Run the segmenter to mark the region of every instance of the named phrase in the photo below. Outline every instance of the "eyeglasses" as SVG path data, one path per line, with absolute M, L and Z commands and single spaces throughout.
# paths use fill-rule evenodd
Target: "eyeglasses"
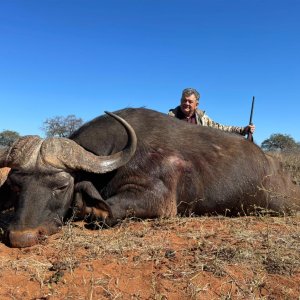
M 195 100 L 183 98 L 181 99 L 181 103 L 184 103 L 193 104 L 198 102 Z

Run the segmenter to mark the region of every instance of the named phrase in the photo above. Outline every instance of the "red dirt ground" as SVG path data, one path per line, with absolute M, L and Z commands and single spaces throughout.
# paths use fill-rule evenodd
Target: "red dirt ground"
M 300 299 L 300 217 L 286 217 L 278 218 L 265 216 L 232 218 L 218 217 L 180 218 L 165 220 L 132 221 L 128 220 L 113 228 L 107 229 L 92 230 L 85 228 L 85 224 L 80 222 L 67 224 L 60 233 L 51 236 L 41 244 L 29 248 L 19 249 L 11 249 L 0 242 L 0 277 L 1 281 L 0 300 L 23 299 L 150 299 L 158 300 L 175 299 Z

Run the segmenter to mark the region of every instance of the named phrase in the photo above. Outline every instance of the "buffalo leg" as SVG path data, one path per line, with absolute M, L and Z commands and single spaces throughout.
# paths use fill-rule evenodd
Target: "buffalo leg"
M 147 189 L 141 186 L 134 185 L 127 185 L 127 187 L 122 187 L 120 192 L 105 200 L 111 210 L 106 220 L 107 225 L 111 225 L 127 217 L 147 218 L 166 217 L 174 217 L 177 213 L 176 195 L 175 191 L 168 189 L 161 180 L 152 180 L 151 187 Z M 105 217 L 105 215 L 100 214 L 99 217 Z

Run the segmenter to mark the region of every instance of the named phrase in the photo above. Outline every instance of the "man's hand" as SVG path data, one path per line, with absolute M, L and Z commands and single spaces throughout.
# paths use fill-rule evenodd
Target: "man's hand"
M 251 125 L 246 126 L 248 127 L 248 133 L 249 131 L 252 135 L 254 133 L 255 129 L 255 125 L 253 124 Z
M 255 131 L 255 125 L 251 124 L 253 125 L 248 125 L 245 127 L 244 128 L 242 134 L 242 135 L 246 135 L 248 134 L 252 135 Z

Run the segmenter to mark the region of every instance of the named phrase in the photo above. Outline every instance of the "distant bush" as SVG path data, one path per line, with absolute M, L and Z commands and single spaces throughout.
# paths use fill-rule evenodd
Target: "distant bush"
M 51 118 L 45 119 L 47 120 L 43 122 L 43 126 L 42 129 L 45 133 L 47 137 L 68 137 L 83 124 L 83 120 L 80 118 L 78 118 L 74 115 L 68 115 L 67 117 L 59 116 L 58 116 Z
M 261 147 L 264 151 L 272 151 L 287 152 L 291 151 L 300 150 L 300 144 L 295 141 L 290 135 L 277 133 L 273 134 L 267 139 L 262 142 Z
M 20 134 L 18 132 L 9 130 L 5 130 L 1 132 L 0 133 L 0 147 L 3 146 L 8 146 L 12 145 L 13 142 L 19 138 L 20 138 Z

